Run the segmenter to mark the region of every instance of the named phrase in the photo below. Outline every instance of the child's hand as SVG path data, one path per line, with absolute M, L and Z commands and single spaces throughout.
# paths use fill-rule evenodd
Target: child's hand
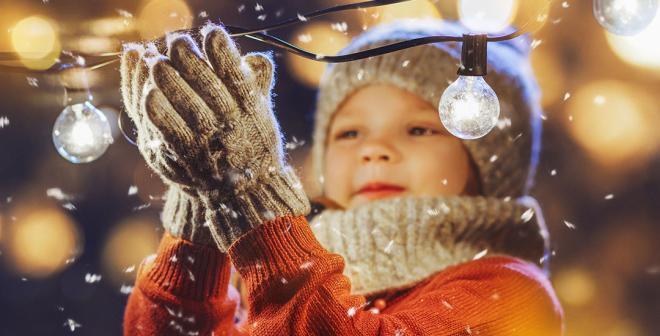
M 166 182 L 202 200 L 206 208 L 206 217 L 215 241 L 224 252 L 239 236 L 262 223 L 277 216 L 307 214 L 309 205 L 298 179 L 292 169 L 285 164 L 280 130 L 271 108 L 271 90 L 274 64 L 264 54 L 252 54 L 242 57 L 228 34 L 219 26 L 206 26 L 203 31 L 205 56 L 201 53 L 192 39 L 184 34 L 170 38 L 168 57 L 158 54 L 154 47 L 151 51 L 130 50 L 125 53 L 122 64 L 123 88 L 125 102 L 132 118 L 143 127 L 138 127 L 138 144 L 141 152 L 149 164 Z M 137 71 L 124 70 L 129 63 L 148 64 L 149 79 L 142 79 L 139 67 Z

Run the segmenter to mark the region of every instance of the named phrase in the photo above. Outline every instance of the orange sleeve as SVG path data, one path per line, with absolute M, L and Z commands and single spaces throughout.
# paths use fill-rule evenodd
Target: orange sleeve
M 303 216 L 296 217 L 286 216 L 267 222 L 244 235 L 229 248 L 229 255 L 247 287 L 249 302 L 248 323 L 254 335 L 455 335 L 563 335 L 563 312 L 547 279 L 535 265 L 512 257 L 491 257 L 469 262 L 446 269 L 412 290 L 401 302 L 379 314 L 374 314 L 366 309 L 366 297 L 350 294 L 350 282 L 343 274 L 344 262 L 340 255 L 330 253 L 319 244 Z
M 172 236 L 166 233 L 161 241 L 155 258 L 143 262 L 139 268 L 134 288 L 128 299 L 123 324 L 124 335 L 235 335 L 245 335 L 234 326 L 234 315 L 239 298 L 235 290 L 231 292 L 229 286 L 231 264 L 227 255 L 213 247 L 198 245 Z

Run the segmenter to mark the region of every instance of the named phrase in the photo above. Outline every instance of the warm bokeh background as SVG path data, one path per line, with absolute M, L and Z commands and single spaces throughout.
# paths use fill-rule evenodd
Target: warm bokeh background
M 568 335 L 657 335 L 660 328 L 660 254 L 656 249 L 660 232 L 660 17 L 638 37 L 624 38 L 610 36 L 594 21 L 589 0 L 555 1 L 547 13 L 540 10 L 545 0 L 509 0 L 510 7 L 497 5 L 486 15 L 497 15 L 518 25 L 531 19 L 535 39 L 532 60 L 544 94 L 545 121 L 544 146 L 534 196 L 539 199 L 552 234 L 554 255 L 552 279 L 566 311 Z M 0 335 L 54 335 L 58 334 L 120 335 L 123 310 L 140 259 L 154 252 L 161 233 L 159 215 L 164 187 L 157 177 L 151 175 L 136 149 L 117 132 L 116 119 L 121 107 L 116 63 L 92 72 L 71 72 L 52 75 L 0 73 Z M 121 41 L 153 38 L 170 29 L 197 26 L 209 19 L 246 27 L 258 26 L 336 3 L 340 1 L 262 1 L 258 2 L 194 0 L 3 0 L 0 4 L 0 51 L 24 52 L 23 64 L 33 70 L 51 67 L 62 50 L 76 50 L 94 53 L 120 50 Z M 274 32 L 298 45 L 323 54 L 333 54 L 366 27 L 401 16 L 414 17 L 431 16 L 457 20 L 460 11 L 455 0 L 416 1 L 377 10 L 347 12 Z M 308 149 L 316 84 L 324 65 L 277 51 L 276 111 L 286 133 L 287 147 L 296 166 L 303 168 Z M 55 120 L 66 104 L 82 102 L 86 94 L 86 86 L 94 96 L 93 102 L 110 119 L 115 141 L 103 156 L 90 164 L 74 165 L 59 156 L 53 145 L 51 132 Z M 239 39 L 243 51 L 270 49 L 251 40 Z

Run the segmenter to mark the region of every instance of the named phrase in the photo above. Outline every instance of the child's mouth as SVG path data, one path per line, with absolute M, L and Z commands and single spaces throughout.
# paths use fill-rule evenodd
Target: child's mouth
M 390 184 L 382 183 L 369 183 L 361 188 L 357 193 L 357 194 L 365 197 L 369 199 L 373 199 L 385 197 L 394 195 L 405 191 L 405 188 L 400 186 Z

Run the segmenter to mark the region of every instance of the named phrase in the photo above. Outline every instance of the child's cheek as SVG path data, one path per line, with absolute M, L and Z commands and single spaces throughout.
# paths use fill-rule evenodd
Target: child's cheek
M 352 173 L 355 169 L 354 164 L 352 159 L 353 155 L 350 150 L 336 146 L 329 146 L 325 158 L 324 182 L 325 190 L 325 196 L 329 197 L 343 206 L 347 204 L 350 195 L 353 176 Z
M 410 171 L 414 171 L 412 184 L 417 194 L 434 196 L 445 195 L 458 195 L 462 193 L 468 180 L 470 167 L 466 151 L 459 145 L 448 143 L 439 143 L 433 146 L 419 146 L 414 149 L 409 150 L 408 160 Z

